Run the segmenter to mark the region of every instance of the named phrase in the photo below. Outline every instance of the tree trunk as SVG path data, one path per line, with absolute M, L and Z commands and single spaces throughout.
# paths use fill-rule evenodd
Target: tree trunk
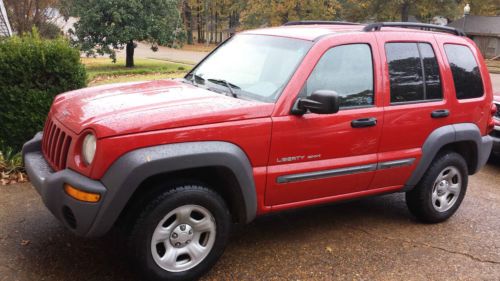
M 401 10 L 401 21 L 404 22 L 408 22 L 409 15 L 409 11 L 410 5 L 408 2 L 404 2 L 402 5 Z
M 209 16 L 210 26 L 209 43 L 213 43 L 214 24 L 214 18 L 215 18 L 213 13 L 211 10 Z
M 217 45 L 218 41 L 217 35 L 218 33 L 218 24 L 219 24 L 218 20 L 218 16 L 217 11 L 215 11 L 215 15 L 214 32 L 214 43 L 216 43 Z
M 185 25 L 187 32 L 187 44 L 193 45 L 193 21 L 192 10 L 187 1 L 185 1 L 184 4 L 184 15 L 183 20 L 184 18 Z
M 126 67 L 134 67 L 134 43 L 132 39 L 126 46 Z
M 201 12 L 201 4 L 198 5 L 197 14 L 197 23 L 198 39 L 198 43 L 202 43 L 204 42 L 203 25 L 203 20 Z

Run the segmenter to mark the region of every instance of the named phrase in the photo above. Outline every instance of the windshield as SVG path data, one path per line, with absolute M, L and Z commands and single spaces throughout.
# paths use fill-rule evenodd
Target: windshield
M 187 75 L 185 78 L 198 86 L 203 86 L 210 90 L 218 89 L 231 94 L 235 97 L 241 97 L 269 102 L 274 102 L 311 46 L 312 42 L 297 39 L 260 35 L 237 35 L 220 47 Z

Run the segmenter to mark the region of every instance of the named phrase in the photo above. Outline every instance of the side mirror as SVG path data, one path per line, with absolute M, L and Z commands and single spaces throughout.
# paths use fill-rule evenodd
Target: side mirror
M 323 90 L 317 90 L 309 96 L 305 98 L 299 98 L 296 103 L 292 111 L 293 114 L 305 114 L 308 110 L 313 113 L 320 114 L 331 114 L 339 112 L 340 103 L 339 96 L 335 91 Z

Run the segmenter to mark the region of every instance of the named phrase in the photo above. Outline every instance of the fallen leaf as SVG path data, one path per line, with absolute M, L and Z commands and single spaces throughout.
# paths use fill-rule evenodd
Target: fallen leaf
M 29 244 L 30 244 L 30 240 L 22 240 L 20 244 L 23 246 L 25 246 Z
M 26 178 L 23 173 L 19 172 L 18 175 L 18 182 L 26 182 Z

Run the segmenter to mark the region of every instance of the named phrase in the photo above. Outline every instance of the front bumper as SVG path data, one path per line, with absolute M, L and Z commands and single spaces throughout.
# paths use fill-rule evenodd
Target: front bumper
M 87 236 L 92 226 L 106 195 L 106 187 L 99 181 L 92 180 L 69 169 L 64 169 L 60 171 L 54 172 L 45 159 L 41 150 L 42 133 L 41 132 L 23 146 L 23 158 L 26 171 L 32 184 L 41 196 L 44 203 L 54 216 L 62 222 L 72 231 L 78 235 L 83 236 Z M 65 182 L 81 190 L 101 194 L 101 200 L 96 203 L 90 203 L 77 200 L 67 195 L 63 188 Z

